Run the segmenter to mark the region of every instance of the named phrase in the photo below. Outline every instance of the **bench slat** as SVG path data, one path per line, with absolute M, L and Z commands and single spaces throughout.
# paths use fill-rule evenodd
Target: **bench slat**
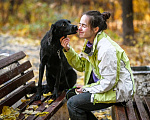
M 144 97 L 144 99 L 148 109 L 148 113 L 150 116 L 150 97 Z
M 139 113 L 142 120 L 149 120 L 149 118 L 145 109 L 142 102 L 138 96 L 136 95 L 134 96 L 135 100 Z
M 34 94 L 30 97 L 28 98 L 31 100 L 23 103 L 19 106 L 17 107 L 21 110 L 19 111 L 23 111 L 27 106 L 27 105 L 31 104 L 34 100 L 33 100 L 35 96 L 35 94 Z
M 16 53 L 5 58 L 0 60 L 0 69 L 1 69 L 9 65 L 18 61 L 22 59 L 26 56 L 24 52 L 22 51 L 17 53 Z
M 22 109 L 20 111 L 23 112 L 26 109 L 27 105 L 32 105 L 32 103 L 34 103 L 35 102 L 34 100 L 35 94 L 33 96 L 30 97 L 30 101 L 26 102 L 26 103 L 23 103 L 17 108 Z M 20 113 L 18 118 L 19 120 L 23 120 L 25 118 L 25 114 L 22 113 Z M 41 104 L 41 102 L 39 104 Z M 32 115 L 29 115 L 32 116 Z M 36 102 L 38 102 L 36 101 Z M 32 120 L 32 119 L 31 120 Z
M 40 105 L 45 103 L 43 103 L 46 99 L 48 99 L 43 96 L 41 96 L 41 100 L 35 101 L 33 101 L 34 97 L 31 97 L 31 100 L 29 100 L 33 102 L 31 102 L 26 104 L 26 106 L 23 107 L 25 108 L 20 111 L 26 110 L 24 109 L 28 106 L 27 105 L 35 105 L 40 106 L 38 105 L 42 106 Z M 32 115 L 29 116 L 25 119 L 28 120 L 32 120 L 36 118 L 38 116 Z M 20 113 L 19 117 L 17 118 L 20 120 L 21 118 L 21 120 L 25 118 L 25 114 Z M 36 111 L 41 111 L 41 112 L 43 111 L 39 110 L 39 106 Z M 18 108 L 20 109 L 20 105 Z M 46 102 L 46 104 L 47 104 L 47 103 Z M 21 104 L 21 106 L 22 106 L 22 105 Z
M 36 90 L 35 81 L 27 82 L 30 80 L 34 77 L 33 70 L 26 71 L 32 67 L 30 62 L 28 61 L 25 62 L 20 65 L 18 61 L 22 59 L 26 56 L 24 52 L 22 51 L 17 53 L 16 53 L 5 58 L 0 60 L 0 69 L 2 69 L 10 65 L 14 63 L 17 63 L 10 71 L 9 68 L 3 70 L 6 71 L 6 72 L 0 75 L 0 100 L 1 98 L 4 99 L 0 101 L 0 113 L 1 113 L 3 106 L 11 106 L 15 104 L 17 102 L 22 102 L 20 101 L 22 97 L 26 96 L 27 93 L 34 93 Z M 46 98 L 42 96 L 40 101 L 34 101 L 35 94 L 28 98 L 31 100 L 23 103 L 22 103 L 18 106 L 20 114 L 18 118 L 16 119 L 23 119 L 26 117 L 25 114 L 21 113 L 26 109 L 28 105 L 38 105 L 38 107 L 36 110 L 36 111 L 47 112 L 50 112 L 44 116 L 38 116 L 32 115 L 28 116 L 27 120 L 39 119 L 46 120 L 52 117 L 59 109 L 64 103 L 66 99 L 65 98 L 65 91 L 64 91 L 58 95 L 60 96 L 50 104 L 49 104 L 44 101 L 52 99 L 50 98 L 52 97 L 46 97 Z M 48 107 L 46 106 L 47 104 L 48 106 Z M 29 109 L 34 109 L 32 108 L 31 108 Z
M 117 105 L 114 106 L 115 112 L 115 118 L 118 120 L 127 120 L 125 110 L 123 106 L 121 105 L 119 105 L 115 106 Z
M 128 117 L 129 120 L 137 120 L 134 110 L 133 104 L 131 100 L 129 101 L 128 101 L 126 105 L 126 109 Z
M 58 110 L 62 105 L 64 103 L 65 99 L 65 92 L 64 92 L 55 100 L 56 101 L 52 103 L 51 106 L 50 106 L 45 110 L 44 111 L 44 112 L 48 112 L 51 114 L 47 114 L 44 116 L 40 116 L 37 118 L 35 119 L 38 120 L 46 120 L 52 117 Z
M 31 67 L 31 63 L 28 61 L 26 61 L 26 62 L 22 64 L 15 68 L 13 68 L 13 69 L 8 71 L 0 76 L 0 85 L 6 82 L 16 76 L 20 74 L 20 73 L 24 73 L 23 72 Z
M 24 86 L 19 88 L 16 92 L 5 99 L 0 103 L 0 113 L 3 111 L 1 111 L 3 107 L 4 106 L 11 106 L 24 96 L 26 95 L 26 88 L 30 87 L 35 85 L 35 81 L 31 81 L 31 82 Z
M 29 80 L 33 78 L 34 76 L 32 69 L 31 71 L 29 71 L 23 75 L 18 78 L 16 78 L 16 79 L 12 81 L 0 88 L 0 94 L 1 92 L 0 96 L 0 99 L 11 92 L 25 83 Z
M 40 96 L 43 97 L 42 99 L 38 101 L 35 101 L 31 104 L 33 105 L 37 105 L 39 107 L 35 110 L 37 111 L 41 111 L 41 112 L 45 110 L 47 108 L 45 106 L 49 104 L 44 102 L 47 100 L 50 100 L 50 97 L 44 98 L 46 97 Z M 27 117 L 26 120 L 32 120 L 38 117 L 39 116 L 31 115 Z

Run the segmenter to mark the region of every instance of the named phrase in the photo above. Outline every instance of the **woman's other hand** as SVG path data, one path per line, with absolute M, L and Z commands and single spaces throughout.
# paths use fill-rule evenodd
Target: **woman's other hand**
M 79 93 L 83 93 L 82 89 L 83 85 L 78 85 L 76 91 Z

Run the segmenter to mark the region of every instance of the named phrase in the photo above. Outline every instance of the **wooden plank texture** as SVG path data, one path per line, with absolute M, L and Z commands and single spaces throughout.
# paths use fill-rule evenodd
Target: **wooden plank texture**
M 35 101 L 31 104 L 33 105 L 37 105 L 39 107 L 35 110 L 38 111 L 44 112 L 43 111 L 47 108 L 45 106 L 49 104 L 44 101 L 49 100 L 50 100 L 50 97 L 46 97 L 46 98 L 42 96 L 41 95 L 41 100 Z M 32 120 L 38 117 L 39 116 L 31 115 L 27 117 L 26 120 Z
M 148 113 L 150 117 L 150 97 L 144 97 L 145 102 L 148 109 Z
M 6 72 L 0 76 L 0 85 L 6 82 L 16 76 L 20 74 L 20 73 L 24 73 L 23 72 L 31 67 L 31 63 L 28 61 L 26 61 L 26 62 L 20 65 L 15 68 L 13 68 L 13 69 Z
M 11 106 L 19 100 L 26 95 L 27 91 L 34 92 L 31 90 L 35 90 L 35 81 L 32 81 L 27 84 L 25 83 L 30 80 L 34 77 L 33 70 L 26 71 L 32 67 L 30 62 L 28 60 L 20 65 L 18 65 L 11 69 L 0 75 L 0 86 L 1 84 L 0 91 L 0 99 L 3 98 L 2 102 L 1 100 L 0 103 L 0 113 L 1 113 L 3 106 Z M 46 120 L 51 118 L 59 109 L 64 103 L 65 101 L 65 96 L 66 92 L 64 91 L 61 93 L 59 93 L 59 97 L 51 103 L 49 104 L 44 101 L 49 100 L 52 98 L 50 97 L 46 97 L 46 98 L 42 96 L 40 101 L 34 101 L 35 94 L 33 94 L 30 98 L 29 96 L 30 101 L 25 102 L 18 106 L 20 114 L 18 118 L 17 118 L 18 120 L 23 119 L 25 118 L 25 114 L 22 113 L 26 108 L 29 105 L 38 105 L 38 107 L 36 110 L 36 111 L 47 112 L 50 112 L 44 116 L 39 116 L 31 115 L 26 118 L 28 120 L 34 120 L 32 119 L 41 120 Z M 14 63 L 16 63 L 20 60 L 24 58 L 26 56 L 24 52 L 22 51 L 17 53 L 16 53 L 5 58 L 0 60 L 0 69 L 2 69 Z M 7 97 L 4 96 L 8 95 L 7 96 Z M 47 104 L 48 106 L 48 107 L 46 106 Z
M 115 105 L 114 108 L 115 112 L 115 116 L 116 120 L 127 120 L 125 110 L 123 106 L 121 105 Z
M 65 100 L 65 94 L 67 93 L 63 92 L 50 106 L 45 110 L 43 111 L 45 112 L 49 112 L 49 114 L 47 114 L 44 116 L 40 116 L 35 119 L 37 120 L 46 120 L 51 118 L 59 109 L 63 104 Z
M 137 120 L 136 116 L 133 105 L 133 103 L 130 99 L 130 101 L 128 101 L 126 105 L 126 109 L 128 117 L 129 120 Z
M 0 103 L 0 113 L 3 111 L 1 111 L 3 107 L 4 106 L 10 106 L 14 104 L 15 103 L 24 96 L 26 95 L 26 88 L 30 87 L 35 85 L 35 81 L 31 81 L 30 83 L 24 86 L 19 89 L 14 93 L 5 99 Z
M 9 65 L 18 61 L 22 59 L 26 56 L 24 52 L 22 51 L 17 53 L 16 53 L 5 58 L 0 60 L 0 69 L 1 69 Z
M 149 120 L 149 118 L 143 104 L 139 97 L 139 96 L 136 95 L 134 96 L 135 100 L 139 113 L 142 120 Z
M 16 79 L 12 81 L 0 88 L 0 94 L 1 92 L 0 97 L 0 99 L 11 92 L 25 83 L 34 77 L 33 71 L 31 71 L 33 70 L 29 71 L 23 75 L 18 78 L 16 78 Z

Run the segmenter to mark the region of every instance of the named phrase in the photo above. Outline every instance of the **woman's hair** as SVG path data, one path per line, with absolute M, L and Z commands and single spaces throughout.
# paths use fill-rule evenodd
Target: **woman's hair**
M 111 14 L 109 12 L 105 12 L 101 13 L 98 11 L 89 11 L 82 14 L 85 15 L 86 15 L 90 17 L 89 22 L 89 23 L 91 27 L 92 28 L 99 27 L 99 31 L 97 32 L 103 31 L 101 30 L 106 30 L 107 28 L 107 24 L 106 23 L 107 19 L 109 19 Z

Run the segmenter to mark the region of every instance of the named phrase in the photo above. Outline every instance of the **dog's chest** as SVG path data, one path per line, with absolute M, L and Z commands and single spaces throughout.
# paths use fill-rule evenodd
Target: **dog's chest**
M 51 55 L 51 58 L 50 56 L 47 62 L 48 67 L 60 67 L 61 61 L 62 63 L 61 58 L 60 60 L 58 55 Z

